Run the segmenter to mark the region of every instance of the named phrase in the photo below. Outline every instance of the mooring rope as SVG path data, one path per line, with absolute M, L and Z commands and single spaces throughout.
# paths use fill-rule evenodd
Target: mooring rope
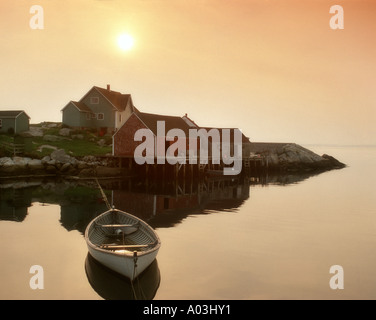
M 137 253 L 135 250 L 133 257 L 134 266 L 133 271 L 133 276 L 131 280 L 131 285 L 135 300 L 138 300 L 136 292 L 134 285 L 135 276 L 136 272 L 138 258 Z M 105 203 L 109 210 L 113 209 L 109 202 L 97 178 L 95 178 L 96 181 L 99 189 L 101 193 L 103 199 Z M 142 288 L 140 286 L 139 280 L 137 276 L 137 283 L 140 290 L 141 288 L 141 296 L 145 296 L 144 295 Z M 123 244 L 124 242 L 124 233 L 123 235 Z
M 105 194 L 97 178 L 95 178 L 96 181 L 102 196 L 103 200 L 104 201 L 106 205 L 109 210 L 113 208 L 112 207 L 109 202 L 106 195 Z

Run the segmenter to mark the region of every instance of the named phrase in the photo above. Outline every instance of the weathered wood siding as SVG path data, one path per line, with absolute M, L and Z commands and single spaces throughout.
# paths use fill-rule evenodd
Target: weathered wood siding
M 116 121 L 115 128 L 116 130 L 120 129 L 123 125 L 129 118 L 132 114 L 133 112 L 132 108 L 130 104 L 130 100 L 129 100 L 125 109 L 123 112 L 119 111 L 117 111 L 115 115 Z
M 69 103 L 63 112 L 63 124 L 64 124 L 71 127 L 77 127 L 79 128 L 84 127 L 88 127 L 90 124 L 90 120 L 87 120 L 87 114 L 89 113 L 79 111 L 76 106 L 75 106 L 71 103 Z
M 146 127 L 136 115 L 137 114 L 133 113 L 121 128 L 117 131 L 113 137 L 113 150 L 114 156 L 119 156 L 132 157 L 134 156 L 134 152 L 137 146 L 143 142 L 134 141 L 135 133 L 140 129 L 145 129 Z
M 93 111 L 91 112 L 97 116 L 91 119 L 89 123 L 88 127 L 95 128 L 108 128 L 111 130 L 115 130 L 115 119 L 116 111 L 108 100 L 94 88 L 93 88 L 81 101 Z M 99 103 L 93 103 L 91 98 L 97 98 Z M 103 114 L 103 119 L 101 120 L 98 119 L 98 114 Z
M 1 133 L 7 133 L 9 129 L 13 128 L 14 131 L 15 125 L 15 119 L 7 118 L 1 118 L 0 116 L 1 121 L 1 125 L 0 130 Z
M 26 131 L 30 130 L 29 129 L 29 118 L 23 111 L 16 119 L 16 128 L 15 132 L 18 133 Z
M 15 118 L 3 117 L 0 116 L 1 122 L 0 133 L 8 133 L 12 128 L 14 133 L 20 133 L 29 130 L 29 119 L 27 115 L 23 112 L 19 116 Z

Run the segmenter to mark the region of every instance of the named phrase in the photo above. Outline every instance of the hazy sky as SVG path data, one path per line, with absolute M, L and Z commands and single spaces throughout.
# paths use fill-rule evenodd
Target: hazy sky
M 61 109 L 71 100 L 78 100 L 94 85 L 104 87 L 110 83 L 113 90 L 132 94 L 133 102 L 141 111 L 181 116 L 186 113 L 201 126 L 238 127 L 254 141 L 343 144 L 376 144 L 376 1 L 353 0 L 94 0 L 0 0 L 1 65 L 1 96 L 0 109 L 23 109 L 30 115 L 32 123 L 44 121 L 61 121 Z M 341 5 L 344 10 L 344 30 L 332 30 L 328 24 L 332 16 L 329 12 L 331 5 Z M 40 5 L 44 10 L 44 30 L 32 30 L 28 24 L 32 16 L 29 9 L 34 5 Z M 136 39 L 134 49 L 124 52 L 117 45 L 117 37 L 126 31 Z

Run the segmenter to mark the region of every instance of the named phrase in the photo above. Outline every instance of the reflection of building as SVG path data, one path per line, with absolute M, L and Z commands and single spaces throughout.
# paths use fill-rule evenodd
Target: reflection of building
M 60 222 L 63 227 L 68 231 L 77 230 L 83 234 L 85 230 L 87 225 L 93 218 L 107 210 L 105 204 L 91 201 L 86 202 L 82 201 L 81 203 L 61 203 L 61 215 Z
M 165 187 L 158 183 L 142 186 L 133 186 L 130 183 L 126 186 L 113 190 L 113 203 L 116 208 L 126 211 L 139 217 L 147 221 L 154 227 L 169 227 L 179 222 L 189 214 L 193 213 L 197 214 L 204 213 L 208 210 L 225 211 L 232 211 L 241 206 L 245 200 L 249 198 L 249 186 L 248 182 L 234 179 L 217 179 L 182 185 L 177 182 L 169 186 Z
M 188 195 L 176 197 L 175 196 L 151 194 L 147 193 L 138 193 L 130 192 L 127 190 L 113 190 L 113 202 L 115 207 L 128 212 L 146 220 L 152 217 L 167 211 L 175 211 L 199 208 L 199 202 L 198 195 Z
M 31 205 L 31 196 L 29 196 L 25 189 L 2 189 L 0 195 L 0 220 L 16 221 L 21 222 L 27 217 L 28 209 Z

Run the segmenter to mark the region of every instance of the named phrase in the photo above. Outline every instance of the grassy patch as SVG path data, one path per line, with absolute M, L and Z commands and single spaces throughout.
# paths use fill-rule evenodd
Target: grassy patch
M 51 142 L 49 141 L 44 141 L 42 137 L 35 137 L 32 141 L 32 147 L 28 154 L 37 157 L 42 157 L 51 154 L 53 151 L 53 149 L 45 147 L 46 148 L 40 148 L 43 146 L 51 146 L 56 148 L 65 150 L 66 153 L 74 157 L 80 157 L 90 155 L 104 155 L 112 152 L 112 146 L 106 146 L 100 147 L 96 142 L 84 140 L 64 140 Z
M 58 141 L 47 141 L 43 139 L 43 136 L 27 137 L 13 136 L 6 134 L 0 134 L 0 157 L 6 156 L 6 152 L 1 149 L 1 144 L 4 143 L 14 143 L 13 142 L 25 144 L 25 152 L 20 156 L 25 156 L 33 158 L 38 158 L 40 159 L 47 155 L 49 155 L 56 149 L 63 149 L 68 154 L 74 157 L 81 157 L 89 155 L 98 156 L 109 154 L 112 152 L 112 136 L 99 137 L 94 130 L 71 130 L 69 137 L 63 137 L 58 134 L 61 129 L 61 126 L 53 127 L 48 127 L 40 125 L 32 125 L 33 127 L 40 128 L 42 131 L 44 136 L 48 135 L 57 137 Z M 105 145 L 103 146 L 99 145 L 98 143 L 101 139 L 105 139 Z M 46 146 L 51 146 L 52 148 L 44 147 Z
M 13 143 L 14 143 L 14 137 L 12 135 L 6 134 L 0 134 L 0 157 L 4 157 L 9 156 L 9 152 L 6 151 L 4 145 L 4 144 Z

